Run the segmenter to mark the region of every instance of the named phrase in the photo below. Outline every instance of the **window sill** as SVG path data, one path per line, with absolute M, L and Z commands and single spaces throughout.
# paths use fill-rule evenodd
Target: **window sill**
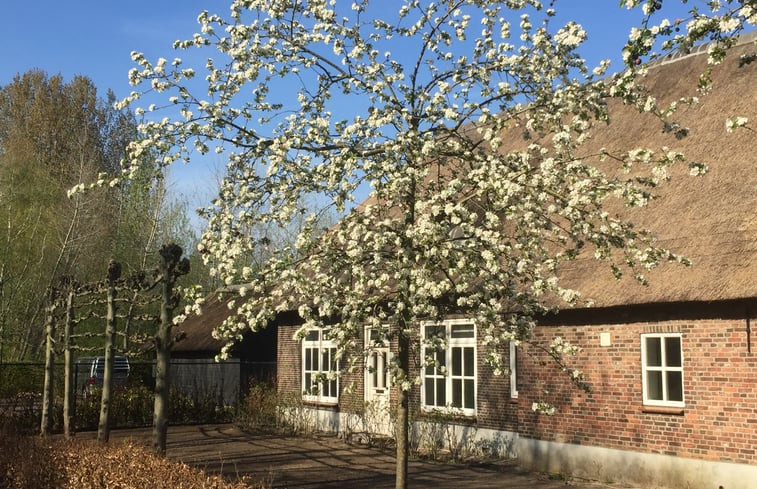
M 419 418 L 425 421 L 437 421 L 452 422 L 467 425 L 473 425 L 477 423 L 477 413 L 463 413 L 458 411 L 436 408 L 422 407 Z
M 339 409 L 338 401 L 329 401 L 306 399 L 301 400 L 305 406 L 322 408 L 327 409 L 338 411 Z
M 657 406 L 649 405 L 643 405 L 641 410 L 643 413 L 656 414 L 684 415 L 684 407 Z

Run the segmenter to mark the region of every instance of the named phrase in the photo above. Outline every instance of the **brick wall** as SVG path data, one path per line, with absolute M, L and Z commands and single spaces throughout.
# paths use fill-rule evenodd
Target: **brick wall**
M 277 375 L 279 392 L 297 393 L 302 394 L 302 344 L 294 339 L 295 332 L 299 329 L 300 325 L 279 324 L 278 328 Z M 361 362 L 351 374 L 348 363 L 341 362 L 340 367 L 342 371 L 340 375 L 340 391 L 339 395 L 340 401 L 338 409 L 357 413 L 363 406 L 364 387 Z M 309 402 L 304 403 L 331 409 L 337 409 L 332 405 Z
M 280 324 L 278 328 L 277 375 L 277 383 L 279 392 L 295 392 L 302 393 L 302 356 L 300 342 L 294 340 L 293 337 L 299 326 Z
M 540 327 L 534 333 L 535 342 L 547 345 L 556 334 L 585 348 L 572 362 L 585 372 L 592 387 L 592 393 L 583 393 L 571 385 L 564 374 L 552 365 L 543 366 L 545 355 L 521 355 L 520 362 L 519 431 L 523 436 L 540 439 L 730 462 L 756 463 L 755 444 L 757 437 L 757 357 L 748 351 L 745 319 L 710 319 L 706 320 L 676 320 L 568 327 Z M 682 336 L 685 406 L 682 414 L 665 414 L 643 406 L 641 372 L 641 333 L 680 332 Z M 559 406 L 558 414 L 551 417 L 532 413 L 530 404 L 540 398 Z M 611 333 L 611 346 L 600 346 L 599 333 Z
M 547 346 L 556 335 L 584 348 L 570 363 L 584 372 L 592 390 L 588 393 L 579 390 L 559 368 L 538 348 L 521 345 L 518 356 L 518 399 L 510 399 L 509 375 L 495 376 L 484 361 L 486 350 L 479 343 L 478 352 L 477 416 L 473 422 L 476 427 L 517 432 L 528 438 L 739 463 L 757 464 L 757 355 L 748 352 L 745 319 L 666 319 L 647 321 L 567 326 L 540 326 L 534 332 L 533 340 L 536 345 Z M 641 375 L 641 334 L 652 332 L 680 332 L 682 336 L 685 405 L 682 414 L 651 412 L 643 407 Z M 297 327 L 280 326 L 279 331 L 279 389 L 300 392 L 301 348 L 291 337 Z M 353 381 L 354 392 L 342 396 L 339 410 L 353 412 L 360 408 L 363 391 L 363 379 L 360 368 L 342 378 L 342 390 Z M 531 404 L 539 399 L 557 405 L 558 413 L 552 417 L 533 413 Z M 418 387 L 412 390 L 411 409 L 418 413 L 420 396 Z M 610 333 L 610 346 L 600 346 L 600 333 Z M 412 362 L 419 366 L 417 350 Z

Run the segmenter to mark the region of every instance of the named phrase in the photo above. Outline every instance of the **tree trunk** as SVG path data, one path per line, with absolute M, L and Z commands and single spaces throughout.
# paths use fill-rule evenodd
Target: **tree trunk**
M 156 349 L 156 374 L 153 427 L 153 447 L 155 452 L 161 456 L 165 455 L 166 448 L 169 402 L 169 388 L 170 384 L 169 373 L 172 343 L 171 336 L 171 330 L 173 323 L 173 310 L 176 305 L 173 289 L 177 276 L 187 274 L 189 270 L 189 262 L 186 258 L 180 259 L 183 252 L 179 245 L 171 244 L 162 247 L 159 251 L 160 256 L 159 271 L 161 278 L 161 294 L 160 325 L 155 339 Z
M 396 468 L 395 489 L 407 489 L 408 466 L 409 415 L 409 391 L 403 388 L 402 381 L 408 378 L 409 374 L 409 339 L 401 327 L 398 340 L 398 366 L 399 370 L 396 378 L 400 381 L 397 386 L 398 394 L 396 418 L 395 424 L 396 436 Z
M 48 304 L 46 308 L 46 340 L 45 363 L 45 372 L 42 407 L 40 431 L 41 436 L 47 436 L 50 432 L 52 428 L 52 424 L 54 385 L 54 359 L 55 355 L 54 348 L 55 318 L 54 320 L 55 302 L 55 294 L 53 289 L 48 289 Z
M 114 340 L 116 325 L 115 307 L 116 287 L 116 280 L 120 277 L 121 267 L 119 263 L 111 260 L 108 266 L 107 312 L 106 313 L 105 348 L 103 383 L 102 391 L 100 415 L 98 427 L 98 441 L 102 443 L 108 442 L 110 429 L 110 406 L 112 395 L 112 381 Z
M 72 420 L 74 415 L 74 406 L 76 395 L 76 388 L 73 377 L 74 371 L 74 366 L 72 360 L 72 350 L 73 344 L 72 335 L 74 316 L 74 291 L 72 286 L 68 292 L 66 303 L 66 316 L 64 328 L 64 393 L 63 416 L 63 424 L 64 436 L 69 439 L 74 431 Z
M 156 339 L 156 369 L 153 428 L 153 445 L 155 452 L 165 456 L 166 446 L 169 400 L 170 339 L 170 327 L 172 312 L 169 305 L 171 285 L 165 282 L 161 285 L 163 298 L 161 306 L 159 330 Z

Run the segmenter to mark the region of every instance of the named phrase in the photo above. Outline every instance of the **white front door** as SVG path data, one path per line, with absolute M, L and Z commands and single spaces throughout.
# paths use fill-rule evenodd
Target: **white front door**
M 366 402 L 365 417 L 365 428 L 367 432 L 386 434 L 391 434 L 390 413 L 390 371 L 389 367 L 390 355 L 388 346 L 378 346 L 376 331 L 368 329 L 366 333 L 366 345 L 368 352 L 366 359 L 365 378 L 365 398 Z

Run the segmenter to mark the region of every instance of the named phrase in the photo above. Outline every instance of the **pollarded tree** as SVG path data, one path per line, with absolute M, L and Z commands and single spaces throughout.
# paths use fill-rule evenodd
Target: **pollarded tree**
M 142 124 L 143 139 L 129 148 L 135 163 L 148 151 L 161 150 L 164 164 L 190 158 L 190 151 L 225 153 L 229 164 L 219 196 L 208 210 L 210 222 L 200 247 L 215 274 L 248 282 L 254 302 L 239 305 L 237 313 L 247 321 L 228 320 L 216 333 L 233 340 L 243 327 L 262 328 L 280 310 L 297 310 L 305 322 L 300 332 L 325 326 L 344 360 L 364 356 L 359 335 L 368 324 L 399 346 L 391 371 L 397 391 L 397 487 L 406 487 L 408 392 L 417 380 L 410 371 L 410 352 L 421 323 L 460 311 L 474 317 L 481 338 L 492 347 L 487 359 L 497 373 L 505 370 L 500 344 L 527 339 L 536 316 L 547 311 L 555 297 L 570 305 L 579 299 L 577 292 L 560 287 L 559 266 L 586 248 L 618 274 L 629 273 L 643 282 L 644 272 L 662 262 L 683 259 L 656 245 L 654 237 L 605 211 L 610 200 L 629 206 L 646 206 L 656 186 L 667 179 L 669 166 L 686 159 L 678 153 L 645 147 L 627 153 L 589 155 L 581 151 L 594 126 L 608 122 L 607 100 L 614 98 L 660 116 L 664 128 L 683 138 L 687 134 L 636 80 L 658 38 L 678 35 L 664 49 L 709 37 L 718 40 L 755 22 L 755 13 L 745 2 L 718 2 L 680 22 L 654 21 L 662 2 L 643 2 L 644 21 L 631 35 L 625 54 L 629 70 L 604 79 L 608 61 L 591 70 L 576 52 L 587 35 L 579 24 L 554 25 L 556 1 L 547 7 L 535 0 L 452 0 L 435 3 L 408 0 L 390 8 L 386 3 L 282 0 L 232 2 L 230 18 L 200 13 L 201 31 L 191 39 L 174 43 L 176 49 L 210 48 L 218 51 L 206 64 L 205 84 L 190 80 L 196 75 L 178 59 L 153 63 L 137 52 L 133 57 L 140 67 L 129 74 L 133 83 L 167 94 L 171 116 Z M 263 245 L 243 230 L 263 222 L 284 226 L 303 210 L 301 196 L 316 193 L 342 213 L 369 187 L 371 196 L 320 237 L 315 226 L 305 226 L 295 245 L 275 252 L 260 270 L 239 266 L 238 258 Z M 573 347 L 556 340 L 552 352 L 557 360 Z M 703 165 L 691 163 L 691 173 L 701 173 Z M 140 99 L 136 91 L 123 104 Z M 578 383 L 582 373 L 568 370 Z M 635 8 L 641 1 L 620 2 Z

